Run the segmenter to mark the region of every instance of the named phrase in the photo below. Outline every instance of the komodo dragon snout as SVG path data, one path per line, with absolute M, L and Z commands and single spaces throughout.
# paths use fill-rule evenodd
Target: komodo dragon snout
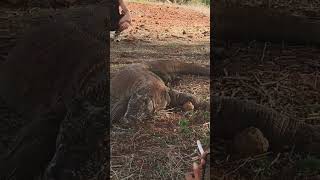
M 131 95 L 129 101 L 128 100 L 126 111 L 122 119 L 122 122 L 126 123 L 133 122 L 139 120 L 144 120 L 150 118 L 158 111 L 164 109 L 170 104 L 171 100 L 169 91 L 171 90 L 165 86 L 157 81 L 155 81 L 155 83 L 148 84 L 142 87 Z

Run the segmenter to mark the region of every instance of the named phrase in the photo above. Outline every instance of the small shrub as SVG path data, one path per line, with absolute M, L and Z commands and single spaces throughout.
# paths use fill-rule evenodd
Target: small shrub
M 182 119 L 178 122 L 181 132 L 185 133 L 189 133 L 192 131 L 189 129 L 189 125 L 190 123 L 188 119 Z

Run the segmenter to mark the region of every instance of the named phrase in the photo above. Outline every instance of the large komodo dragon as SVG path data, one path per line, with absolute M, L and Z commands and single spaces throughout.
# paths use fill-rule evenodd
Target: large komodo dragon
M 44 173 L 48 179 L 88 179 L 97 176 L 104 164 L 108 154 L 104 152 L 104 148 L 98 147 L 103 143 L 107 127 L 106 119 L 108 82 L 105 63 L 109 47 L 106 29 L 108 6 L 102 5 L 98 6 L 89 6 L 56 11 L 48 10 L 42 10 L 38 13 L 34 13 L 30 16 L 17 17 L 11 21 L 16 23 L 11 26 L 24 27 L 29 30 L 18 31 L 21 35 L 15 47 L 11 50 L 7 59 L 0 66 L 0 96 L 12 108 L 17 110 L 28 123 L 17 135 L 17 139 L 8 152 L 0 161 L 0 179 L 21 179 L 28 180 Z M 5 121 L 2 115 L 0 121 Z
M 168 87 L 166 84 L 173 79 L 176 74 L 188 74 L 210 76 L 210 70 L 209 66 L 205 66 L 193 63 L 188 63 L 179 61 L 167 60 L 160 60 L 158 61 L 152 61 L 140 64 L 135 64 L 129 65 L 115 74 L 111 81 L 111 122 L 122 119 L 122 121 L 127 123 L 136 120 L 141 120 L 150 117 L 153 113 L 164 109 L 169 106 L 175 107 L 180 106 L 187 102 L 191 102 L 195 108 L 202 108 L 209 109 L 209 104 L 201 101 L 196 97 L 190 94 L 179 92 Z
M 268 139 L 271 149 L 277 151 L 283 150 L 284 147 L 291 147 L 295 144 L 295 150 L 303 151 L 303 152 L 319 154 L 320 150 L 320 126 L 311 125 L 290 117 L 281 114 L 272 109 L 256 104 L 252 102 L 229 97 L 211 97 L 212 107 L 211 113 L 213 120 L 213 132 L 215 137 L 231 139 L 238 133 L 249 127 L 255 127 L 261 130 L 264 135 Z

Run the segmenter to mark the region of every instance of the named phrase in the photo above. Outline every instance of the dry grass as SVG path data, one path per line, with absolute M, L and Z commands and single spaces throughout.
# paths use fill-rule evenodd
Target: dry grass
M 320 110 L 319 105 L 320 101 L 319 80 L 320 63 L 319 58 L 320 52 L 319 48 L 306 45 L 299 45 L 277 44 L 265 42 L 257 42 L 253 41 L 249 43 L 233 43 L 227 51 L 229 57 L 223 61 L 219 62 L 215 68 L 213 82 L 215 95 L 220 95 L 236 97 L 243 99 L 250 99 L 275 109 L 283 114 L 290 116 L 297 120 L 304 121 L 307 123 L 320 125 Z M 216 160 L 212 167 L 214 179 L 309 179 L 313 178 L 317 179 L 316 175 L 320 174 L 319 154 L 310 157 L 306 154 L 296 152 L 294 146 L 281 153 L 277 153 L 269 152 L 260 156 L 243 159 L 238 159 L 226 153 L 226 148 L 229 142 L 216 139 L 213 139 L 215 151 L 213 158 Z M 320 12 L 320 4 L 318 0 L 304 1 L 293 1 L 277 0 L 265 1 L 253 0 L 237 1 L 231 2 L 239 2 L 238 6 L 262 7 L 275 8 L 284 11 L 289 11 L 293 14 L 297 15 L 312 16 L 319 16 Z
M 179 109 L 168 109 L 158 113 L 151 119 L 142 122 L 138 122 L 129 129 L 121 127 L 120 123 L 114 125 L 111 132 L 111 179 L 183 179 L 186 172 L 190 171 L 192 166 L 193 158 L 198 155 L 196 140 L 200 140 L 205 149 L 209 147 L 210 137 L 209 125 L 210 117 L 210 113 L 203 111 L 197 111 L 186 113 Z M 155 60 L 179 60 L 187 62 L 195 62 L 203 64 L 209 64 L 209 38 L 204 42 L 190 41 L 186 38 L 172 38 L 165 41 L 160 41 L 156 39 L 146 42 L 141 35 L 141 31 L 137 31 L 132 34 L 141 38 L 129 41 L 112 42 L 111 47 L 111 73 L 115 72 L 127 64 Z M 182 80 L 175 84 L 175 89 L 194 94 L 202 99 L 209 100 L 209 88 L 210 82 L 208 77 L 184 76 Z M 150 29 L 153 37 L 163 32 L 164 28 L 159 25 L 152 23 L 152 20 L 147 18 L 135 21 L 135 26 L 139 27 L 144 20 L 151 22 L 145 26 Z M 149 14 L 150 18 L 158 18 L 152 14 Z M 131 10 L 139 13 L 140 8 Z M 186 28 L 195 29 L 193 24 Z M 135 8 L 140 7 L 139 3 L 134 5 Z M 140 5 L 144 8 L 149 8 L 151 5 L 146 6 Z M 156 10 L 160 13 L 159 10 L 161 6 L 157 6 Z M 137 13 L 134 17 L 138 17 Z
M 299 46 L 293 45 L 283 45 L 253 42 L 249 45 L 244 43 L 234 43 L 228 50 L 229 58 L 217 64 L 215 68 L 213 82 L 215 95 L 220 95 L 237 97 L 243 99 L 250 99 L 275 109 L 283 114 L 293 117 L 293 119 L 304 121 L 311 124 L 320 124 L 320 110 L 319 105 L 320 101 L 319 80 L 320 61 L 319 61 L 320 49 L 303 45 Z M 289 179 L 302 179 L 313 176 L 320 172 L 320 165 L 315 165 L 313 171 L 301 172 L 295 168 L 297 163 L 307 158 L 306 154 L 297 153 L 294 148 L 288 149 L 280 154 L 270 152 L 270 153 L 260 158 L 240 160 L 231 158 L 227 159 L 228 155 L 223 147 L 228 142 L 223 142 L 220 145 L 217 140 L 213 140 L 217 149 L 214 158 L 222 161 L 213 165 L 215 170 L 221 173 L 214 175 L 218 178 L 224 177 L 231 179 L 247 179 L 253 177 L 257 179 L 272 179 L 276 177 L 289 177 Z
M 206 145 L 208 145 L 209 129 L 202 124 L 196 124 L 197 119 L 184 118 L 186 120 L 191 122 L 190 126 L 182 127 L 179 123 L 184 115 L 171 113 L 166 115 L 163 114 L 150 121 L 137 123 L 131 130 L 125 130 L 121 132 L 118 128 L 114 128 L 111 137 L 112 141 L 111 145 L 112 149 L 111 171 L 112 179 L 122 179 L 128 177 L 128 179 L 181 179 L 184 177 L 184 173 L 188 171 L 192 162 L 192 157 L 198 155 L 196 151 L 196 140 L 199 139 Z
M 168 109 L 157 113 L 154 118 L 142 122 L 138 122 L 130 129 L 122 128 L 120 124 L 115 124 L 111 132 L 111 173 L 112 179 L 182 179 L 185 173 L 189 171 L 193 161 L 192 157 L 199 155 L 197 151 L 196 140 L 200 140 L 207 149 L 210 141 L 209 134 L 210 136 L 209 125 L 210 113 L 204 111 L 184 112 L 179 109 Z M 185 92 L 191 92 L 205 99 L 209 99 L 209 80 L 200 77 L 190 76 L 186 76 L 184 80 L 175 88 Z

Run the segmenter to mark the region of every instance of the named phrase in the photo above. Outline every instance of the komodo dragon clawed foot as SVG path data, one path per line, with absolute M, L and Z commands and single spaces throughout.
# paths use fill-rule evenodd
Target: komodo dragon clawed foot
M 196 109 L 199 109 L 200 107 L 200 99 L 195 96 L 191 94 L 187 93 L 180 92 L 176 90 L 172 89 L 170 89 L 169 94 L 170 98 L 170 102 L 169 106 L 174 107 L 182 107 L 185 103 L 190 102 L 194 105 Z
M 170 78 L 162 79 L 164 77 L 174 77 L 175 74 L 188 74 L 210 76 L 210 67 L 197 64 L 173 61 L 162 61 L 153 61 L 143 64 L 132 64 L 117 72 L 117 73 L 111 80 L 111 122 L 118 121 L 125 124 L 139 120 L 144 120 L 152 117 L 155 112 L 162 110 L 168 107 L 181 107 L 186 103 L 191 103 L 197 109 L 209 106 L 202 106 L 207 103 L 201 102 L 198 98 L 190 94 L 179 92 L 166 86 L 165 81 L 170 80 Z

